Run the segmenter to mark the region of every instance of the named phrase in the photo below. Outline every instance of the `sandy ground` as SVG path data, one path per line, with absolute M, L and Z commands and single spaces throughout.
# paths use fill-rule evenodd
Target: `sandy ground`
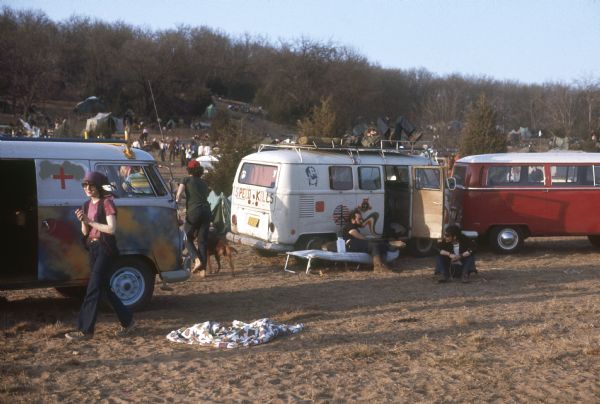
M 395 265 L 397 272 L 384 274 L 327 267 L 310 275 L 283 273 L 283 257 L 263 258 L 244 248 L 238 248 L 236 277 L 227 271 L 175 285 L 171 293 L 157 289 L 150 306 L 136 315 L 140 328 L 130 337 L 119 339 L 112 335 L 118 323 L 110 310 L 101 312 L 94 340 L 67 343 L 62 334 L 73 327 L 79 303 L 61 297 L 51 289 L 0 292 L 0 401 L 72 402 L 89 401 L 113 402 L 232 401 L 372 401 L 429 402 L 466 401 L 489 402 L 600 402 L 600 295 L 600 252 L 591 247 L 585 238 L 564 239 L 529 239 L 522 254 L 504 257 L 483 251 L 478 256 L 479 273 L 469 285 L 458 282 L 437 285 L 432 276 L 433 259 L 400 258 Z M 264 316 L 285 323 L 302 322 L 307 326 L 303 332 L 256 347 L 226 350 L 171 343 L 164 338 L 169 331 L 203 321 L 255 320 Z

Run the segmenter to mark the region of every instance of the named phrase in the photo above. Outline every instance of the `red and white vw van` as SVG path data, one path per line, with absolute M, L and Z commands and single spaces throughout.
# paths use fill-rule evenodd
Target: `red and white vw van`
M 457 161 L 453 168 L 453 182 L 450 198 L 449 215 L 450 222 L 459 224 L 466 235 L 488 238 L 495 252 L 510 253 L 519 250 L 528 236 L 587 236 L 593 245 L 600 246 L 600 153 L 572 152 L 549 152 L 544 153 L 511 153 L 468 156 Z

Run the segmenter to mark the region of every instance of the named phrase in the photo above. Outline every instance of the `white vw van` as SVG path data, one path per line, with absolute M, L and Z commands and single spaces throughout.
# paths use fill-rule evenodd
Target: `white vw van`
M 156 274 L 165 282 L 185 281 L 189 276 L 189 271 L 183 267 L 182 252 L 183 240 L 178 221 L 176 204 L 151 155 L 139 149 L 130 149 L 123 144 L 80 141 L 53 141 L 24 138 L 0 138 L 0 183 L 3 189 L 0 213 L 4 241 L 0 245 L 0 289 L 15 289 L 45 287 L 55 287 L 65 295 L 81 294 L 89 275 L 88 255 L 81 240 L 81 228 L 74 212 L 87 199 L 80 184 L 86 172 L 93 170 L 103 172 L 112 184 L 118 209 L 116 234 L 120 256 L 114 267 L 110 282 L 117 295 L 128 307 L 139 308 L 149 301 L 153 293 Z
M 282 252 L 306 249 L 320 249 L 324 243 L 335 239 L 348 219 L 349 211 L 360 207 L 366 225 L 363 231 L 373 238 L 401 238 L 409 241 L 409 246 L 415 255 L 423 256 L 431 253 L 436 239 L 441 237 L 444 207 L 444 181 L 442 169 L 430 158 L 395 149 L 363 149 L 343 147 L 328 148 L 294 145 L 262 145 L 258 151 L 243 158 L 234 179 L 231 209 L 231 231 L 228 235 L 229 240 L 253 247 L 262 252 Z

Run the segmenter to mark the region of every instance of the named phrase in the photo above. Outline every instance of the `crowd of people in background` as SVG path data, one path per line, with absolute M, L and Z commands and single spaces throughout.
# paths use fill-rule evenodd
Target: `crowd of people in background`
M 144 127 L 139 137 L 132 141 L 132 147 L 146 150 L 152 152 L 158 161 L 172 163 L 179 162 L 182 167 L 186 167 L 189 161 L 201 156 L 212 156 L 214 151 L 218 151 L 218 142 L 211 142 L 210 138 L 208 134 L 200 135 L 196 135 L 188 141 L 184 141 L 177 136 L 155 137 L 149 140 L 150 131 Z

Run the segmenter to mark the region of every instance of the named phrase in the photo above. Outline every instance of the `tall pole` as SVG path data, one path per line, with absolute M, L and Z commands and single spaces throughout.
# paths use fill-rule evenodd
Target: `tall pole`
M 160 133 L 161 134 L 161 138 L 164 142 L 164 135 L 162 131 L 162 127 L 160 118 L 159 118 L 156 105 L 150 80 L 148 80 L 149 86 L 154 107 L 158 124 Z

